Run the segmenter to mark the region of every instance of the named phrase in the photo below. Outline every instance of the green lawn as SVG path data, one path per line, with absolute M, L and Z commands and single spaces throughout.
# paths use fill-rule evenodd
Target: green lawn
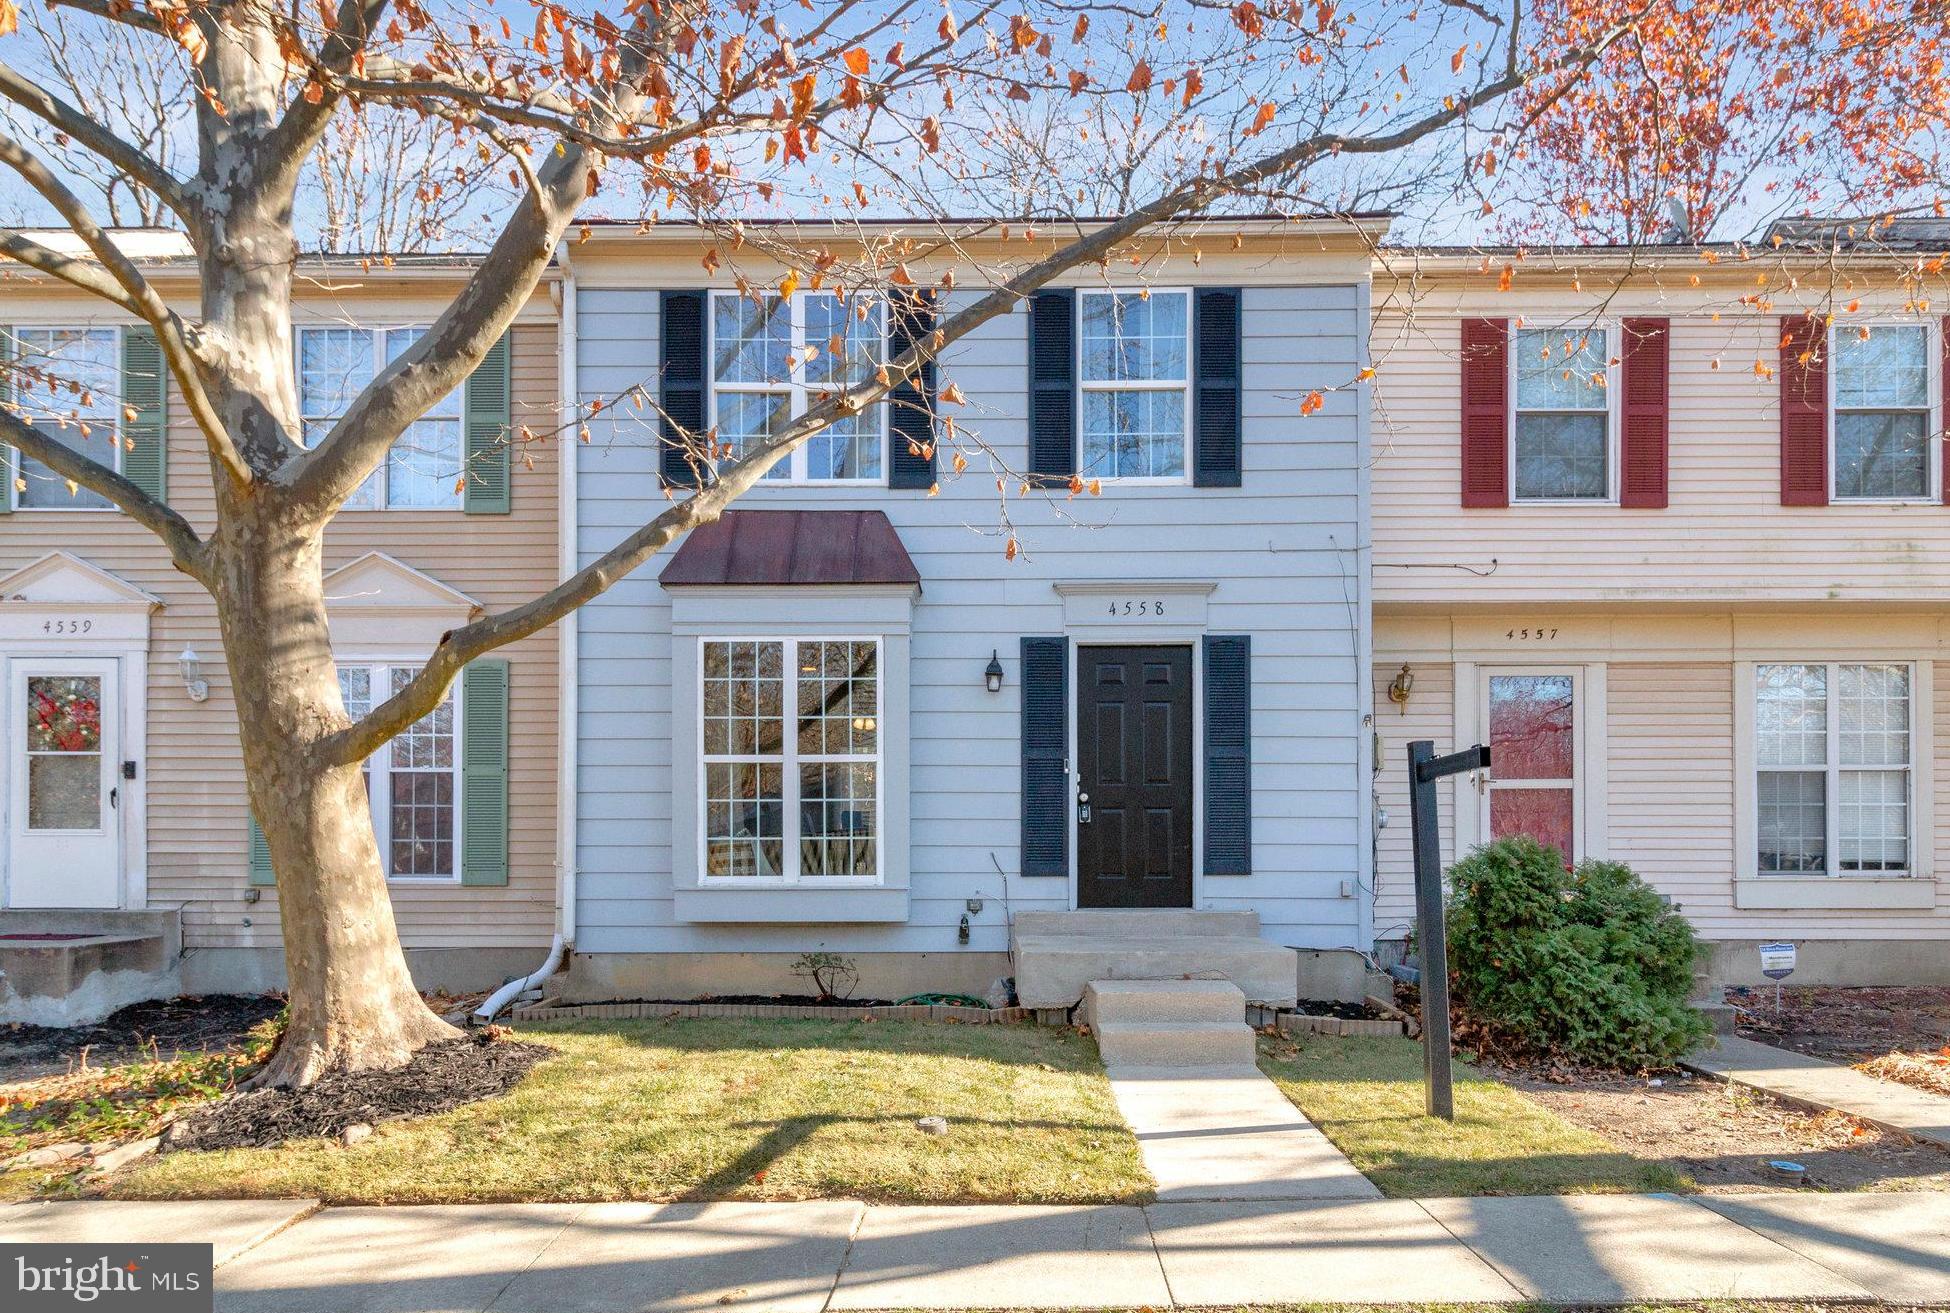
M 1509 1087 L 1482 1076 L 1458 1060 L 1455 1069 L 1456 1121 L 1451 1125 L 1425 1115 L 1420 1045 L 1411 1040 L 1306 1036 L 1289 1039 L 1261 1038 L 1260 1068 L 1385 1193 L 1394 1197 L 1668 1191 L 1689 1189 L 1693 1183 L 1661 1165 L 1643 1162 L 1618 1150 L 1593 1132 L 1574 1126 Z
M 489 1200 L 790 1199 L 837 1196 L 908 1202 L 1087 1202 L 1147 1200 L 1154 1187 L 1114 1104 L 1092 1041 L 1069 1031 L 1026 1025 L 970 1026 L 780 1020 L 578 1021 L 523 1026 L 519 1034 L 560 1050 L 508 1095 L 430 1118 L 387 1124 L 360 1146 L 306 1140 L 272 1149 L 166 1154 L 116 1182 L 112 1193 L 125 1198 L 316 1196 L 332 1202 L 398 1203 Z M 948 1134 L 929 1137 L 913 1124 L 929 1114 L 949 1119 Z

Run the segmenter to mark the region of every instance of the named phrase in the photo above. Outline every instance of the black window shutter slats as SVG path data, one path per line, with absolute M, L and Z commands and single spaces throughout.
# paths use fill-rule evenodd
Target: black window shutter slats
M 1242 448 L 1241 383 L 1241 292 L 1236 288 L 1200 288 L 1195 294 L 1194 377 L 1196 387 L 1193 442 L 1194 484 L 1201 487 L 1237 487 L 1241 485 Z
M 1022 875 L 1067 877 L 1069 817 L 1066 759 L 1068 698 L 1067 641 L 1064 637 L 1026 637 L 1021 640 L 1022 688 Z
M 1029 328 L 1031 391 L 1029 471 L 1048 480 L 1068 482 L 1076 472 L 1075 294 L 1070 288 L 1040 291 L 1032 298 Z
M 914 376 L 889 393 L 889 488 L 929 490 L 936 482 L 936 435 L 934 418 L 937 389 L 937 362 L 930 358 Z M 915 342 L 932 338 L 937 323 L 933 293 L 918 292 L 896 297 L 890 308 L 888 360 L 898 358 Z
M 661 295 L 662 366 L 661 371 L 661 474 L 666 487 L 698 487 L 702 482 L 700 470 L 688 445 L 688 434 L 701 434 L 705 426 L 705 309 L 707 294 L 704 290 L 664 291 Z
M 1251 671 L 1249 636 L 1207 636 L 1204 640 L 1204 811 L 1204 871 L 1206 875 L 1245 875 L 1251 873 Z

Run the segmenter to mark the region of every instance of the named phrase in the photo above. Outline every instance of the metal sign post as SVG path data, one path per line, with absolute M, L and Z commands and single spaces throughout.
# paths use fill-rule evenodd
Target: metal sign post
M 1417 914 L 1417 939 L 1425 1069 L 1426 1109 L 1429 1115 L 1453 1121 L 1454 1113 L 1450 1048 L 1451 1038 L 1446 942 L 1446 924 L 1440 855 L 1436 780 L 1462 772 L 1490 768 L 1490 750 L 1481 744 L 1443 757 L 1435 757 L 1432 741 L 1419 740 L 1408 743 L 1408 755 Z

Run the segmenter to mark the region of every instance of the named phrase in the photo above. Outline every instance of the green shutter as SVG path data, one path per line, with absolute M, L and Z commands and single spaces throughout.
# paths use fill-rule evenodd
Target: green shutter
M 0 444 L 0 514 L 9 514 L 14 510 L 16 472 L 16 451 L 10 444 Z M 12 395 L 12 372 L 9 366 L 15 355 L 15 339 L 10 329 L 0 329 L 0 403 L 10 402 Z
M 248 858 L 249 884 L 256 886 L 275 885 L 275 877 L 266 837 L 253 816 L 248 818 Z
M 504 660 L 480 659 L 465 667 L 461 676 L 462 753 L 461 883 L 469 886 L 504 885 L 508 883 L 508 847 L 509 663 Z
M 466 464 L 463 509 L 468 514 L 508 514 L 511 510 L 510 464 L 508 435 L 511 421 L 511 369 L 509 339 L 505 333 L 490 349 L 465 383 L 463 403 Z
M 166 375 L 161 351 L 154 331 L 144 325 L 125 328 L 122 341 L 122 400 L 127 412 L 123 418 L 123 474 L 155 500 L 162 501 L 167 497 L 166 410 Z

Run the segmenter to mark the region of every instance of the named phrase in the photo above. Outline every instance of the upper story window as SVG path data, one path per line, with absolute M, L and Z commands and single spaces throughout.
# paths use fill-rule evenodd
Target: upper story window
M 460 758 L 456 693 L 452 688 L 437 708 L 377 750 L 364 766 L 368 795 L 378 846 L 390 879 L 454 880 L 458 878 Z M 342 664 L 337 671 L 346 712 L 356 720 L 406 685 L 419 668 L 417 664 L 356 664 Z
M 454 391 L 430 408 L 424 417 L 412 423 L 390 449 L 386 460 L 346 502 L 347 509 L 395 508 L 457 510 L 463 507 L 462 473 L 464 460 L 460 390 Z M 302 327 L 298 342 L 300 404 L 306 445 L 321 440 L 371 380 L 426 332 L 423 327 L 372 328 Z
M 121 470 L 123 450 L 117 435 L 121 418 L 120 329 L 113 327 L 25 327 L 13 329 L 16 357 L 12 378 L 14 403 L 24 418 L 49 438 L 111 468 Z M 112 503 L 99 494 L 75 484 L 38 461 L 20 452 L 12 496 L 18 509 L 112 509 Z
M 734 292 L 713 292 L 710 319 L 711 409 L 706 421 L 734 457 L 782 432 L 827 392 L 868 381 L 886 361 L 885 305 L 857 294 L 844 300 L 829 291 L 755 298 Z M 823 428 L 768 471 L 766 480 L 806 483 L 878 483 L 886 479 L 887 407 L 875 405 Z
M 1154 291 L 1080 291 L 1077 298 L 1081 403 L 1081 476 L 1087 479 L 1110 478 L 1182 482 L 1187 476 L 1188 422 L 1190 411 L 1190 292 Z
M 1756 669 L 1755 746 L 1758 870 L 1761 875 L 1901 875 L 1910 871 L 1910 805 L 1913 756 L 1911 669 L 1907 664 L 1808 663 L 1759 665 Z
M 1832 336 L 1832 389 L 1833 496 L 1835 500 L 1919 501 L 1932 499 L 1935 419 L 1931 332 L 1922 324 L 1837 327 Z
M 1515 366 L 1513 441 L 1513 496 L 1516 501 L 1608 501 L 1614 497 L 1614 436 L 1608 383 L 1609 331 L 1601 327 L 1581 330 L 1517 329 L 1513 335 Z
M 703 872 L 706 879 L 870 882 L 880 879 L 880 644 L 874 639 L 712 640 L 702 642 L 700 672 L 702 754 Z

